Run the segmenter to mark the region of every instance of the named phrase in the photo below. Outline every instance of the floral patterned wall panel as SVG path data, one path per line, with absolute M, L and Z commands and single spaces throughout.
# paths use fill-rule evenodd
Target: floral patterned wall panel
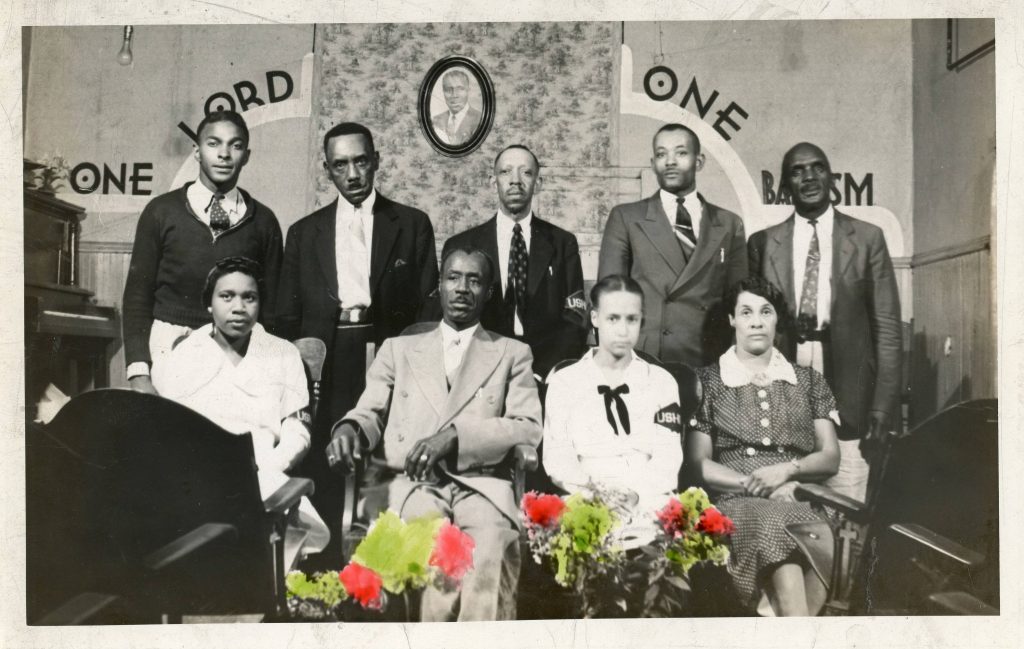
M 313 136 L 319 151 L 323 135 L 335 122 L 358 121 L 371 128 L 382 160 L 377 185 L 386 196 L 426 211 L 432 219 L 439 245 L 450 235 L 487 220 L 496 209 L 496 194 L 488 182 L 495 154 L 510 143 L 526 144 L 538 155 L 543 167 L 602 168 L 609 167 L 610 121 L 616 36 L 612 23 L 431 23 L 423 24 L 337 24 L 320 26 L 316 35 L 319 66 Z M 448 158 L 434 151 L 420 129 L 417 108 L 418 90 L 428 70 L 438 59 L 455 53 L 476 59 L 492 77 L 496 98 L 494 126 L 481 147 L 464 158 Z M 573 174 L 573 185 L 538 193 L 534 203 L 539 215 L 580 234 L 594 235 L 616 199 L 615 190 L 601 174 Z M 336 191 L 323 172 L 321 156 L 312 163 L 318 207 L 335 199 Z

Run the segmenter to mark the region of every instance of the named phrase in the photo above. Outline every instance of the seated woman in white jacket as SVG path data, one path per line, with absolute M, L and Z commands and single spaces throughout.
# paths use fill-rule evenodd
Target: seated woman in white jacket
M 622 541 L 626 549 L 652 541 L 656 530 L 655 511 L 665 506 L 668 494 L 675 491 L 683 457 L 681 437 L 682 422 L 678 416 L 679 398 L 677 383 L 666 370 L 640 359 L 632 349 L 638 340 L 643 314 L 643 292 L 635 280 L 616 274 L 600 280 L 591 290 L 591 322 L 597 333 L 598 346 L 588 351 L 580 360 L 549 375 L 545 406 L 543 465 L 555 484 L 569 493 L 587 491 L 591 485 L 623 494 L 625 513 Z
M 218 261 L 207 277 L 203 297 L 213 321 L 178 342 L 166 362 L 155 367 L 152 379 L 159 394 L 191 408 L 229 432 L 237 434 L 251 433 L 261 494 L 265 499 L 288 480 L 286 473 L 298 464 L 310 446 L 307 408 L 309 401 L 306 376 L 299 352 L 291 343 L 268 333 L 257 321 L 260 305 L 262 270 L 259 263 L 244 257 L 230 257 Z M 322 550 L 329 539 L 329 530 L 304 496 L 295 517 L 290 522 L 285 545 L 286 565 L 293 565 L 296 556 Z

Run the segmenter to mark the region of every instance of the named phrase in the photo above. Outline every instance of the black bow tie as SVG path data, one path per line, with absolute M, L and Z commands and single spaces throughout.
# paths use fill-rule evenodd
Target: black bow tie
M 616 435 L 618 435 L 618 429 L 612 411 L 612 403 L 614 403 L 625 434 L 629 435 L 631 431 L 628 411 L 621 395 L 629 393 L 629 388 L 627 384 L 623 384 L 618 387 L 613 389 L 606 385 L 601 385 L 597 386 L 598 393 L 602 394 L 604 398 L 607 419 Z

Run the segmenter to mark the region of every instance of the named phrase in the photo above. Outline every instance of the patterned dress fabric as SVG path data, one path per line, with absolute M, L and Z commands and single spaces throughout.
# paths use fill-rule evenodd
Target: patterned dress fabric
M 705 391 L 704 401 L 696 418 L 696 429 L 712 436 L 714 461 L 747 475 L 757 468 L 801 458 L 814 451 L 814 419 L 827 419 L 836 408 L 835 400 L 823 376 L 811 368 L 793 366 L 797 380 L 795 385 L 779 379 L 761 387 L 752 383 L 736 388 L 727 387 L 722 380 L 720 366 L 716 364 L 697 370 Z M 745 604 L 756 608 L 763 587 L 774 566 L 789 559 L 797 550 L 795 542 L 785 534 L 784 527 L 790 523 L 821 519 L 806 503 L 776 501 L 765 498 L 712 492 L 712 501 L 737 525 L 732 540 L 729 569 L 735 587 Z

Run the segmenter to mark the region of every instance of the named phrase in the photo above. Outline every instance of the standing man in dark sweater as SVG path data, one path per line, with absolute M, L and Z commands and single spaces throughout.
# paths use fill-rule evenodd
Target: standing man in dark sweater
M 138 223 L 123 298 L 123 329 L 128 381 L 134 390 L 155 393 L 150 377 L 151 367 L 172 350 L 174 342 L 210 321 L 210 315 L 200 299 L 206 276 L 217 260 L 231 256 L 244 256 L 262 263 L 265 274 L 268 306 L 274 304 L 275 287 L 282 259 L 282 233 L 275 214 L 236 186 L 240 173 L 249 159 L 249 131 L 241 115 L 231 111 L 215 111 L 204 118 L 198 127 L 194 155 L 200 166 L 198 182 L 192 182 L 155 198 L 144 208 Z M 264 323 L 272 323 L 272 314 L 264 313 Z

